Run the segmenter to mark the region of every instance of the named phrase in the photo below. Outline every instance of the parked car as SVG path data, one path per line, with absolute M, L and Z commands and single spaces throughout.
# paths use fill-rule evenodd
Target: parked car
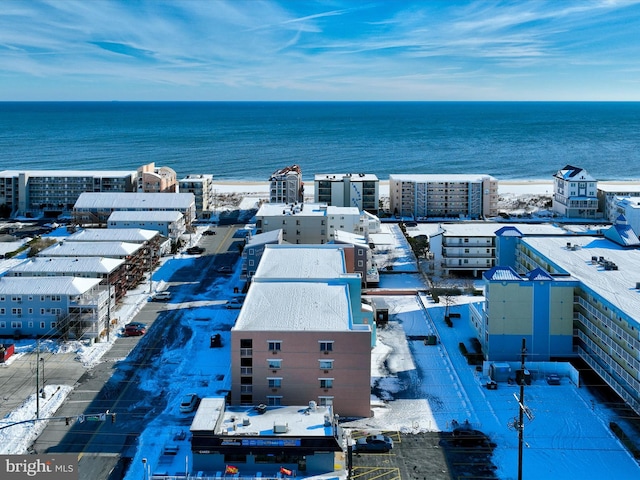
M 141 336 L 145 334 L 147 330 L 143 327 L 142 327 L 127 325 L 124 330 L 124 335 L 125 337 L 136 336 Z
M 190 393 L 183 396 L 181 400 L 180 407 L 180 412 L 185 413 L 189 413 L 194 411 L 196 407 L 199 400 L 198 395 L 194 393 Z
M 194 247 L 190 247 L 185 251 L 190 254 L 200 254 L 205 252 L 205 248 L 204 247 L 196 246 L 192 246 Z
M 216 232 L 213 230 L 208 230 L 210 229 L 203 231 L 203 235 L 207 236 L 216 235 Z
M 226 307 L 228 309 L 238 309 L 242 308 L 243 300 L 240 298 L 232 298 L 227 302 Z
M 465 446 L 469 447 L 486 445 L 488 442 L 486 435 L 480 431 L 468 427 L 462 426 L 464 427 L 455 428 L 452 433 L 453 439 L 453 444 L 457 446 Z
M 561 384 L 561 380 L 559 375 L 555 374 L 551 374 L 547 376 L 547 383 L 550 385 L 559 385 Z
M 171 292 L 167 291 L 160 291 L 162 292 L 157 292 L 153 297 L 154 300 L 159 301 L 167 301 L 171 299 Z
M 356 441 L 356 452 L 387 452 L 393 449 L 393 441 L 390 437 L 383 435 L 371 435 L 366 437 L 360 438 Z
M 125 329 L 128 327 L 139 328 L 146 329 L 147 327 L 148 326 L 144 323 L 140 322 L 129 322 L 129 323 L 125 325 Z

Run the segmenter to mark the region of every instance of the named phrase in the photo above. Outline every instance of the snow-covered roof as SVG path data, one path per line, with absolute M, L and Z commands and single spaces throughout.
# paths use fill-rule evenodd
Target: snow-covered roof
M 561 178 L 566 181 L 570 180 L 595 181 L 595 179 L 585 170 L 579 167 L 572 166 L 567 164 L 565 167 L 557 172 L 555 176 Z
M 233 330 L 260 331 L 351 331 L 352 320 L 348 287 L 344 284 L 331 284 L 323 282 L 253 282 L 250 288 Z
M 36 254 L 39 256 L 77 257 L 84 256 L 109 257 L 120 258 L 134 254 L 138 250 L 144 247 L 140 244 L 121 242 L 62 242 L 47 248 Z
M 125 211 L 119 210 L 111 213 L 108 220 L 110 222 L 126 221 L 153 222 L 174 222 L 179 220 L 183 215 L 178 211 L 167 211 L 163 210 L 145 211 Z
M 140 243 L 147 242 L 160 234 L 154 230 L 134 228 L 110 228 L 108 229 L 87 229 L 81 230 L 67 237 L 64 241 L 71 242 L 121 242 Z M 147 214 L 152 212 L 137 212 Z
M 480 182 L 487 180 L 496 180 L 495 178 L 487 174 L 394 174 L 389 176 L 390 181 L 396 181 L 420 183 L 437 182 L 459 183 Z
M 291 245 L 287 244 L 281 245 L 268 244 L 265 249 L 255 273 L 254 281 L 262 279 L 318 279 L 337 278 L 346 272 L 344 253 L 340 245 Z
M 368 247 L 368 243 L 366 237 L 361 234 L 339 230 L 334 230 L 334 241 L 339 242 L 352 244 L 357 245 L 363 245 Z
M 353 182 L 370 181 L 378 181 L 378 177 L 374 174 L 358 173 L 360 174 L 339 174 L 314 174 L 314 181 L 318 181 L 325 180 L 331 181 L 342 182 L 345 177 L 351 179 L 349 180 Z
M 132 176 L 136 174 L 135 170 L 131 171 L 109 170 L 93 170 L 89 171 L 75 170 L 5 170 L 0 172 L 0 177 L 18 176 L 22 173 L 26 173 L 30 177 L 119 177 Z
M 58 276 L 53 277 L 45 277 L 39 278 L 35 282 L 33 278 L 27 277 L 0 277 L 0 295 L 57 295 L 70 296 L 83 294 L 100 283 L 101 279 L 93 278 L 65 277 Z
M 224 406 L 224 398 L 202 398 L 196 414 L 190 428 L 191 431 L 203 431 L 212 432 L 217 435 L 226 435 L 236 437 L 249 436 L 254 440 L 260 435 L 273 436 L 274 425 L 282 425 L 287 427 L 283 431 L 276 434 L 280 437 L 332 436 L 334 432 L 332 427 L 333 413 L 331 407 L 321 406 L 281 406 L 267 407 L 266 411 L 261 414 L 252 406 Z M 330 422 L 325 426 L 326 420 Z
M 282 229 L 278 229 L 270 231 L 261 233 L 250 236 L 247 242 L 247 246 L 251 246 L 260 245 L 264 244 L 277 242 L 280 240 L 282 233 Z
M 625 182 L 621 183 L 609 182 L 598 182 L 597 190 L 604 192 L 608 194 L 621 194 L 636 193 L 640 193 L 640 182 Z
M 441 223 L 440 225 L 445 231 L 444 235 L 450 237 L 488 237 L 495 236 L 497 231 L 509 226 L 515 226 L 520 231 L 523 236 L 540 235 L 561 235 L 567 233 L 561 227 L 550 224 L 522 223 L 512 225 L 494 222 L 453 222 L 451 223 Z
M 195 198 L 193 193 L 154 193 L 132 192 L 84 192 L 78 198 L 74 206 L 75 209 L 83 209 L 87 210 L 96 209 L 107 210 L 111 209 L 118 210 L 149 210 L 158 209 L 183 211 L 191 207 L 195 202 Z
M 637 319 L 640 308 L 640 294 L 635 285 L 640 281 L 640 250 L 626 250 L 607 239 L 600 237 L 586 236 L 571 237 L 571 249 L 567 245 L 567 237 L 525 237 L 521 241 L 550 260 L 554 264 L 569 273 L 588 287 L 632 317 Z M 618 270 L 605 270 L 604 266 L 596 262 L 592 262 L 592 257 L 603 258 L 617 264 Z
M 323 203 L 302 203 L 296 204 L 274 203 L 263 203 L 260 207 L 256 215 L 257 217 L 268 216 L 280 216 L 287 215 L 310 216 L 323 217 L 327 215 L 327 205 Z
M 114 271 L 126 261 L 121 259 L 94 257 L 78 257 L 74 258 L 68 257 L 44 257 L 36 256 L 12 268 L 10 272 L 31 273 L 74 273 L 93 272 L 103 274 L 107 274 Z
M 484 273 L 484 277 L 488 280 L 493 281 L 521 281 L 522 277 L 511 267 L 507 266 L 497 266 L 492 268 Z

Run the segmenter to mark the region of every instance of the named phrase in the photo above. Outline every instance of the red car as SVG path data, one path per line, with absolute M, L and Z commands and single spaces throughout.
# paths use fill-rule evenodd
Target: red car
M 124 336 L 128 337 L 131 336 L 141 336 L 145 334 L 147 330 L 143 327 L 138 326 L 134 325 L 126 325 L 124 331 Z

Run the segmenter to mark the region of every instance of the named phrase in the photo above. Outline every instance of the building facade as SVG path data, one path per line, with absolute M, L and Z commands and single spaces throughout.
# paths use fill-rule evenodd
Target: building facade
M 356 207 L 361 211 L 365 210 L 369 212 L 377 215 L 379 208 L 379 181 L 376 175 L 360 173 L 362 174 L 317 174 L 314 178 L 314 203 L 325 203 L 328 205 L 342 207 Z
M 133 192 L 136 171 L 80 171 L 46 170 L 21 171 L 17 170 L 5 170 L 0 173 L 0 206 L 4 205 L 8 216 L 31 216 L 36 217 L 42 215 L 53 217 L 71 212 L 75 203 L 81 194 L 85 192 Z
M 178 190 L 177 185 L 177 176 L 175 171 L 167 166 L 157 168 L 153 162 L 139 167 L 136 173 L 136 192 L 147 193 L 176 193 Z
M 106 227 L 109 219 L 114 211 L 138 211 L 142 212 L 165 211 L 175 211 L 183 214 L 186 230 L 191 229 L 196 217 L 195 199 L 193 193 L 127 193 L 123 194 L 103 193 L 82 193 L 77 200 L 72 211 L 74 222 L 80 226 L 89 226 Z
M 107 288 L 100 285 L 100 278 L 58 277 L 39 278 L 37 282 L 28 277 L 2 277 L 0 281 L 0 336 L 19 338 L 25 336 L 36 337 L 95 338 L 108 327 L 109 293 Z
M 593 219 L 602 217 L 598 209 L 597 181 L 582 168 L 568 165 L 554 174 L 554 179 L 553 212 L 562 217 L 575 218 Z
M 336 454 L 343 451 L 344 437 L 330 406 L 317 406 L 313 401 L 302 406 L 268 407 L 261 405 L 243 407 L 225 406 L 223 398 L 203 398 L 190 428 L 193 469 L 208 478 L 223 478 L 223 476 L 240 475 L 244 478 L 278 478 L 332 474 L 335 470 Z
M 173 211 L 133 211 L 115 211 L 108 217 L 108 229 L 143 229 L 157 231 L 161 235 L 170 239 L 174 244 L 186 231 L 184 217 L 181 212 Z
M 270 203 L 285 204 L 291 204 L 302 203 L 304 200 L 304 185 L 302 179 L 302 175 L 301 168 L 297 165 L 292 165 L 279 170 L 273 173 L 269 179 L 270 185 Z
M 486 175 L 390 175 L 389 180 L 390 213 L 398 217 L 418 219 L 439 218 L 454 218 L 477 219 L 498 216 L 498 181 L 493 177 Z
M 197 219 L 210 220 L 215 210 L 215 203 L 216 199 L 213 182 L 213 175 L 207 174 L 188 175 L 179 181 L 179 193 L 192 193 L 195 199 L 196 213 Z

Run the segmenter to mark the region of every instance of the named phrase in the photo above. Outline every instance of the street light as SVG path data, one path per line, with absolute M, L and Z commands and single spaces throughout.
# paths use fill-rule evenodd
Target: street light
M 44 400 L 46 398 L 45 387 L 45 363 L 44 358 L 41 357 L 40 359 L 42 371 L 42 385 L 41 396 Z

